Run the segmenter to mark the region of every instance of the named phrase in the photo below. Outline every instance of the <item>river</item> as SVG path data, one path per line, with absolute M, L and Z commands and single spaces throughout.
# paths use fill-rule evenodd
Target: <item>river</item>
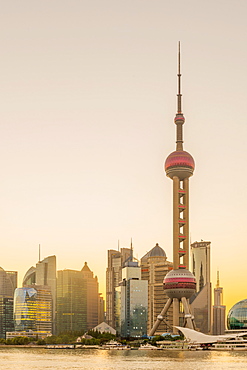
M 124 351 L 112 350 L 82 349 L 69 349 L 63 350 L 55 349 L 33 348 L 0 348 L 0 369 L 7 370 L 72 370 L 76 369 L 97 370 L 169 370 L 210 370 L 247 369 L 247 352 L 236 352 L 196 351 L 154 351 L 122 350 Z

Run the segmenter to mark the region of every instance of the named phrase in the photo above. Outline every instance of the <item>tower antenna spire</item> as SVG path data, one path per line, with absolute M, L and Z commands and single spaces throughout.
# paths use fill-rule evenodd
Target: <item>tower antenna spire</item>
M 177 98 L 178 96 L 177 107 L 177 113 L 182 113 L 182 102 L 181 85 L 181 66 L 180 49 L 180 42 L 179 40 L 178 49 L 178 75 L 177 73 L 178 79 L 178 91 Z
M 133 249 L 132 240 L 132 236 L 131 238 L 131 262 L 133 262 Z
M 182 127 L 185 121 L 185 119 L 182 112 L 182 103 L 181 84 L 181 69 L 180 50 L 180 42 L 179 40 L 178 49 L 178 71 L 177 75 L 178 81 L 177 103 L 177 112 L 174 121 L 177 127 L 176 140 L 176 150 L 178 151 L 182 151 L 183 149 L 183 129 Z
M 219 277 L 219 270 L 217 270 L 217 279 L 216 288 L 219 288 L 220 284 Z

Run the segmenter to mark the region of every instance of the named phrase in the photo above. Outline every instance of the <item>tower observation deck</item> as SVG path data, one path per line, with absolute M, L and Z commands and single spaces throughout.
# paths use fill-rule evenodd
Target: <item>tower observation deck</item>
M 184 319 L 185 323 L 189 328 L 194 329 L 194 321 L 188 303 L 188 299 L 196 292 L 196 280 L 193 274 L 188 270 L 189 266 L 189 179 L 193 174 L 195 166 L 193 157 L 187 152 L 183 150 L 183 126 L 185 119 L 182 110 L 181 77 L 180 66 L 180 44 L 179 42 L 178 61 L 178 75 L 177 112 L 174 121 L 176 125 L 176 150 L 169 154 L 165 162 L 165 169 L 166 175 L 173 181 L 173 270 L 168 273 L 165 277 L 163 286 L 166 293 L 169 298 L 160 315 L 158 315 L 157 320 L 150 332 L 149 335 L 153 335 L 164 317 L 171 304 L 173 304 L 173 326 L 181 326 L 180 319 Z M 180 300 L 184 309 L 184 316 L 180 311 Z

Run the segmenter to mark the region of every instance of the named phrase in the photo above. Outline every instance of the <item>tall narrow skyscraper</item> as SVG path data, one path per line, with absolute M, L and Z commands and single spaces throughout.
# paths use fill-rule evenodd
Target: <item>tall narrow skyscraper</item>
M 17 287 L 17 271 L 6 271 L 0 267 L 0 338 L 5 338 L 6 332 L 14 330 L 13 307 L 14 297 L 14 292 Z
M 98 279 L 93 273 L 85 261 L 85 263 L 81 271 L 67 269 L 58 271 L 57 288 L 57 332 L 59 333 L 69 331 L 85 331 L 90 330 L 99 324 L 98 310 L 99 304 Z
M 132 256 L 133 250 L 130 248 L 118 248 L 118 250 L 108 250 L 108 264 L 106 272 L 106 321 L 111 327 L 116 328 L 116 293 L 115 288 L 117 288 L 122 280 L 122 270 L 126 261 Z
M 176 150 L 169 155 L 165 162 L 165 168 L 166 174 L 173 182 L 173 270 L 166 275 L 164 281 L 164 290 L 169 298 L 149 334 L 152 336 L 164 318 L 164 316 L 173 302 L 173 326 L 178 326 L 182 324 L 180 321 L 185 320 L 186 325 L 190 328 L 194 328 L 194 324 L 188 303 L 188 299 L 194 294 L 196 287 L 196 280 L 192 273 L 188 270 L 189 266 L 189 179 L 193 174 L 195 166 L 193 157 L 187 152 L 183 150 L 183 126 L 185 119 L 182 110 L 181 77 L 180 68 L 180 44 L 179 42 L 178 63 L 178 83 L 177 106 L 177 112 L 174 121 L 176 125 Z M 184 317 L 180 311 L 180 300 L 184 308 Z
M 141 337 L 147 334 L 147 321 L 148 299 L 148 280 L 141 280 L 141 268 L 137 261 L 133 261 L 133 254 L 130 259 L 126 261 L 122 271 L 122 280 L 117 288 L 115 288 L 116 298 L 115 312 L 116 328 L 121 337 L 126 338 Z
M 23 287 L 35 284 L 36 285 L 45 286 L 49 286 L 51 291 L 52 299 L 52 333 L 55 334 L 56 330 L 56 256 L 52 255 L 54 256 L 49 256 L 38 262 L 35 267 L 32 266 L 26 273 L 23 279 Z
M 213 317 L 213 324 L 212 331 L 214 335 L 221 335 L 225 333 L 225 320 L 226 306 L 223 305 L 223 289 L 220 285 L 219 278 L 219 271 L 217 271 L 217 282 L 216 287 L 214 290 L 214 296 Z
M 200 332 L 207 333 L 211 332 L 211 293 L 210 270 L 210 248 L 211 242 L 201 240 L 200 242 L 195 242 L 191 244 L 191 269 L 196 279 L 197 284 L 196 288 L 196 292 L 190 299 L 191 311 L 195 318 L 195 323 L 196 327 Z

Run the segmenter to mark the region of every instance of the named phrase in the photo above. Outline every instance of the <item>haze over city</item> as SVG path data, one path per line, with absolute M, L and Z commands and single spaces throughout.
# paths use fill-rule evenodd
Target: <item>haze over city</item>
M 245 280 L 247 275 L 245 264 L 247 256 L 244 229 L 247 202 L 244 192 L 247 174 L 245 170 L 247 154 L 246 140 L 247 128 L 245 117 L 246 92 L 247 36 L 245 28 L 246 1 L 178 1 L 174 3 L 165 0 L 87 1 L 14 1 L 1 3 L 0 41 L 1 49 L 0 120 L 0 147 L 1 169 L 0 201 L 1 265 L 5 270 L 18 270 L 20 284 L 27 269 L 38 261 L 38 247 L 41 243 L 41 257 L 56 254 L 58 269 L 81 269 L 86 261 L 99 280 L 101 292 L 105 293 L 105 276 L 107 249 L 117 249 L 119 240 L 120 247 L 129 247 L 132 237 L 135 256 L 140 258 L 157 243 L 166 251 L 168 260 L 172 261 L 172 185 L 164 171 L 164 162 L 168 154 L 175 149 L 175 124 L 177 81 L 177 46 L 181 40 L 181 61 L 184 126 L 184 148 L 192 154 L 196 164 L 194 175 L 190 182 L 190 227 L 191 241 L 211 240 L 212 282 L 215 287 L 217 268 L 220 272 L 220 282 L 224 289 L 224 302 L 228 310 L 236 302 L 246 297 Z

